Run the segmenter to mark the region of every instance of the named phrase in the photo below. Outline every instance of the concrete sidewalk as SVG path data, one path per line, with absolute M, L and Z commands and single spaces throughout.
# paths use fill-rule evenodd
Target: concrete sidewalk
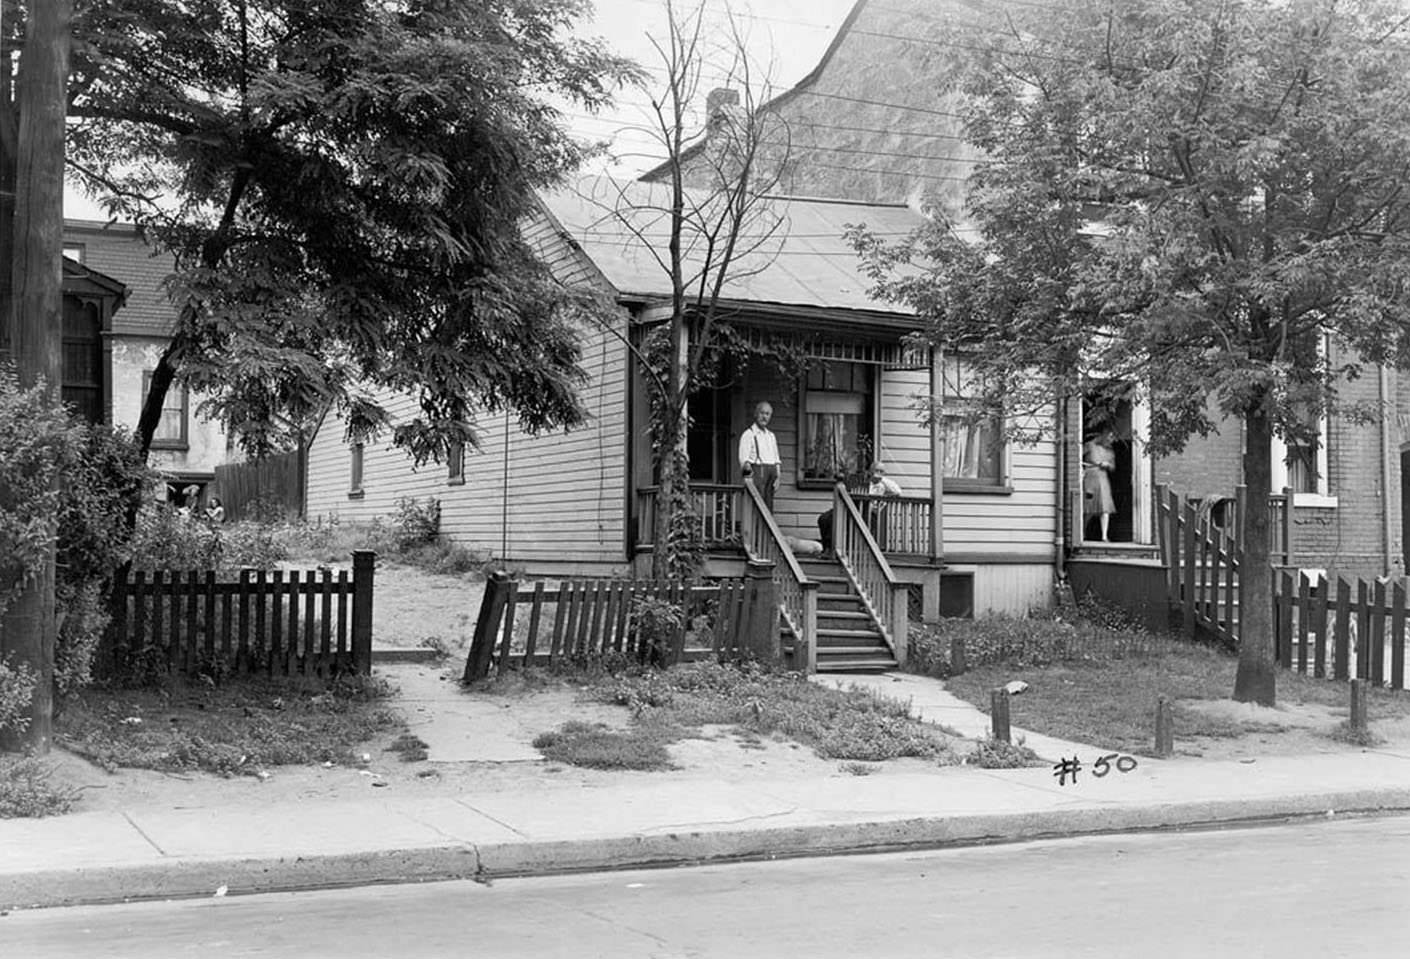
M 832 854 L 1387 810 L 1410 810 L 1410 752 L 1383 750 L 1225 762 L 1141 759 L 1133 770 L 1094 776 L 1091 766 L 1104 749 L 1030 736 L 1029 742 L 1046 758 L 1077 756 L 1084 765 L 1075 782 L 1060 785 L 1051 767 L 988 771 L 964 766 L 872 775 L 782 776 L 746 783 L 715 779 L 663 782 L 635 776 L 631 785 L 462 793 L 451 796 L 308 801 L 259 808 L 145 809 L 83 813 L 48 819 L 0 821 L 0 909 L 144 898 L 246 893 L 319 886 L 515 875 L 750 858 Z M 924 717 L 970 734 L 987 730 L 987 719 L 925 679 L 904 677 L 842 677 L 842 684 L 875 683 L 889 695 L 907 697 Z

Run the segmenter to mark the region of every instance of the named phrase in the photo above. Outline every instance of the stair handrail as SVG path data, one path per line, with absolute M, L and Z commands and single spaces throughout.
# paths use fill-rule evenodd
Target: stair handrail
M 744 483 L 746 507 L 744 513 L 744 547 L 749 559 L 772 561 L 779 609 L 795 638 L 794 664 L 802 665 L 809 674 L 816 670 L 816 636 L 818 582 L 809 578 L 802 569 L 752 479 L 745 476 Z
M 909 584 L 898 579 L 844 483 L 839 481 L 834 485 L 833 524 L 834 550 L 840 563 L 899 665 L 904 665 L 906 658 L 909 609 Z

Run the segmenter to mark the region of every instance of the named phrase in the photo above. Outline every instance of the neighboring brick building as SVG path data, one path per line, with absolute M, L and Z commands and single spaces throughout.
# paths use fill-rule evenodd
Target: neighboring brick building
M 816 68 L 793 88 L 762 107 L 787 128 L 787 154 L 780 191 L 876 203 L 933 201 L 959 222 L 966 180 L 977 154 L 963 142 L 950 88 L 956 28 L 1010 0 L 858 0 Z M 1410 556 L 1410 373 L 1370 369 L 1357 381 L 1341 385 L 1343 397 L 1387 412 L 1365 423 L 1341 416 L 1324 425 L 1324 450 L 1305 454 L 1291 469 L 1275 462 L 1274 487 L 1296 486 L 1293 565 L 1364 575 L 1405 574 Z M 1162 482 L 1186 496 L 1202 499 L 1232 495 L 1242 476 L 1242 427 L 1228 420 L 1211 436 L 1193 438 L 1181 454 L 1158 460 L 1141 457 L 1129 442 L 1117 453 L 1125 473 L 1126 499 L 1118 495 L 1117 539 L 1138 543 L 1150 540 L 1151 486 Z M 1078 483 L 1082 412 L 1068 416 L 1068 484 Z M 708 172 L 700 146 L 686 153 L 687 180 L 703 186 Z M 1138 408 L 1124 408 L 1116 414 L 1125 429 L 1139 431 L 1146 415 Z M 644 179 L 661 180 L 665 166 L 646 173 Z

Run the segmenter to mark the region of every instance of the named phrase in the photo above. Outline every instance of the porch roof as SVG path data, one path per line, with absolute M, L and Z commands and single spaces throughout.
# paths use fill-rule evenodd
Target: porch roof
M 926 221 L 906 206 L 796 197 L 773 197 L 766 200 L 762 217 L 748 234 L 751 250 L 739 258 L 721 293 L 730 301 L 910 315 L 911 310 L 870 296 L 871 281 L 861 270 L 857 254 L 843 236 L 849 225 L 861 224 L 885 238 L 895 240 L 910 234 Z M 666 184 L 584 177 L 559 190 L 542 194 L 543 206 L 565 234 L 578 244 L 609 283 L 624 297 L 650 300 L 670 296 L 670 277 L 662 262 L 667 256 L 670 190 Z M 687 282 L 704 260 L 699 242 L 686 255 Z M 706 196 L 699 191 L 687 191 L 690 203 L 705 204 Z

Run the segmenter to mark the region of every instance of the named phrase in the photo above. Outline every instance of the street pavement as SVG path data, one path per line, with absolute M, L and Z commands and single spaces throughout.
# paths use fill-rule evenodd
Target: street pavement
M 1107 750 L 1013 731 L 1049 761 L 1075 756 L 1084 764 L 1075 781 L 1045 767 L 1008 770 L 948 767 L 871 776 L 782 774 L 745 783 L 725 778 L 672 782 L 634 776 L 628 783 L 573 789 L 467 792 L 452 796 L 296 801 L 273 807 L 147 808 L 73 814 L 49 819 L 0 821 L 0 909 L 460 878 L 484 879 L 592 870 L 928 848 L 1052 837 L 1309 817 L 1332 818 L 1358 812 L 1410 809 L 1410 751 L 1378 750 L 1233 761 L 1140 759 L 1135 769 L 1094 776 L 1094 762 Z M 900 675 L 844 678 L 844 684 L 873 683 L 893 697 L 908 698 L 921 717 L 973 736 L 987 730 L 988 717 L 949 695 L 936 680 Z M 497 712 L 481 711 L 487 759 L 505 758 L 505 736 L 490 727 Z M 446 719 L 464 745 L 464 716 Z M 422 736 L 436 723 L 422 717 Z
M 32 959 L 150 959 L 163 956 L 254 957 L 498 957 L 646 959 L 650 957 L 807 957 L 811 959 L 989 957 L 1193 959 L 1402 955 L 1410 930 L 1410 816 L 1358 818 L 1267 827 L 1079 837 L 1008 845 L 544 877 L 355 888 L 11 912 L 0 919 L 0 940 L 11 954 Z

